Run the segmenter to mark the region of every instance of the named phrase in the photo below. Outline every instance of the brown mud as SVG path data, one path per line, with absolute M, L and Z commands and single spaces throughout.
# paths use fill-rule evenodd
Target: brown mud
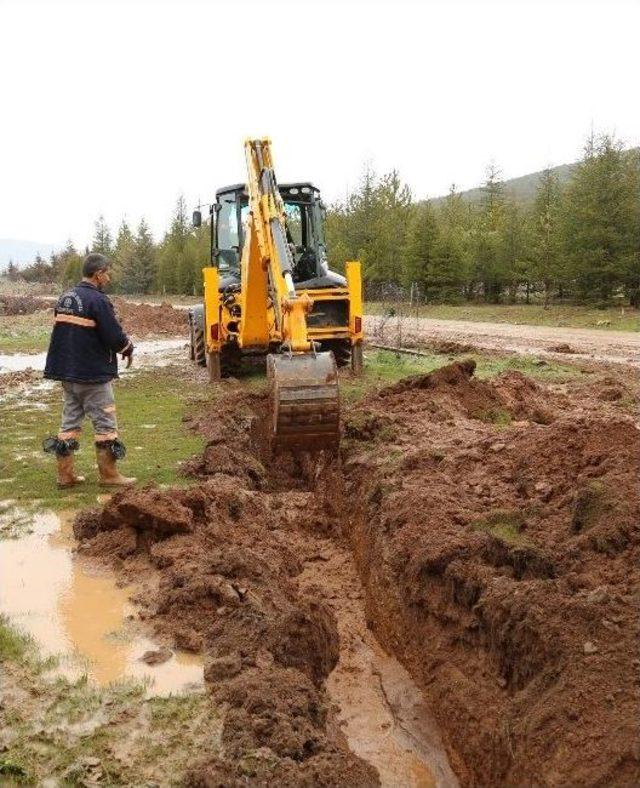
M 263 397 L 230 390 L 223 412 L 192 417 L 192 426 L 209 437 L 205 451 L 185 468 L 200 481 L 189 489 L 163 490 L 151 487 L 118 493 L 104 508 L 82 514 L 73 526 L 82 553 L 110 563 L 126 582 L 136 580 L 139 616 L 158 642 L 205 654 L 205 679 L 215 702 L 224 706 L 222 753 L 193 766 L 187 781 L 192 785 L 455 785 L 438 737 L 441 731 L 451 765 L 463 785 L 630 785 L 638 782 L 638 698 L 633 685 L 637 637 L 637 588 L 640 434 L 628 407 L 638 394 L 628 380 L 608 377 L 569 386 L 542 386 L 513 371 L 487 383 L 473 379 L 474 362 L 467 361 L 387 387 L 348 409 L 340 464 L 286 457 L 267 464 L 256 443 Z M 387 744 L 370 746 L 384 730 Z
M 165 638 L 170 645 L 205 653 L 205 678 L 215 703 L 225 708 L 221 755 L 194 765 L 186 781 L 192 785 L 245 785 L 248 778 L 255 785 L 378 785 L 376 770 L 350 752 L 337 723 L 323 684 L 339 658 L 339 637 L 334 612 L 320 594 L 296 581 L 314 545 L 304 539 L 304 528 L 312 533 L 324 515 L 304 492 L 267 495 L 243 485 L 243 478 L 220 472 L 198 486 L 185 491 L 133 490 L 116 495 L 101 512 L 87 513 L 78 519 L 74 528 L 83 552 L 109 560 L 128 579 L 136 578 L 143 588 L 136 596 L 141 619 L 148 621 L 156 638 Z
M 142 303 L 133 303 L 117 296 L 112 298 L 117 315 L 126 333 L 135 338 L 158 336 L 188 336 L 188 312 L 183 309 L 177 309 L 167 302 L 157 305 Z
M 586 386 L 552 390 L 511 371 L 486 384 L 473 379 L 473 361 L 403 381 L 371 397 L 348 420 L 345 431 L 351 438 L 345 465 L 346 490 L 352 506 L 349 528 L 366 591 L 367 615 L 383 646 L 400 658 L 425 693 L 444 734 L 452 764 L 464 785 L 636 785 L 640 780 L 638 741 L 637 649 L 640 494 L 636 477 L 640 466 L 640 434 L 632 416 L 607 404 L 631 395 L 623 382 L 608 378 Z
M 42 311 L 53 308 L 54 300 L 50 298 L 37 297 L 29 295 L 14 295 L 13 294 L 0 294 L 0 316 L 8 316 L 30 314 L 38 311 Z

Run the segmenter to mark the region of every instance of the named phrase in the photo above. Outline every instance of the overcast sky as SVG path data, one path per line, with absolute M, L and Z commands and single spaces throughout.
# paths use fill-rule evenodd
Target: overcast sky
M 639 63 L 640 2 L 629 0 L 512 2 L 388 0 L 211 1 L 135 2 L 0 0 L 0 236 L 58 243 L 71 238 L 81 247 L 92 237 L 94 220 L 102 212 L 114 230 L 124 215 L 134 225 L 144 214 L 158 238 L 167 226 L 178 193 L 184 193 L 190 205 L 211 196 L 217 187 L 244 179 L 243 139 L 247 136 L 271 136 L 279 180 L 314 180 L 331 202 L 356 184 L 367 159 L 380 172 L 396 167 L 418 198 L 442 194 L 453 181 L 462 189 L 478 184 L 489 161 L 495 160 L 506 178 L 577 159 L 589 129 L 613 131 L 630 145 L 640 142 Z

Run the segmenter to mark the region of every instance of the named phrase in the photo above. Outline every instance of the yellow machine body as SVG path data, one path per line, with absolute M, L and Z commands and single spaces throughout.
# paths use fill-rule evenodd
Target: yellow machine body
M 240 263 L 240 287 L 228 294 L 220 284 L 220 273 L 214 265 L 204 267 L 204 339 L 210 378 L 217 381 L 223 373 L 223 362 L 231 357 L 239 359 L 244 355 L 267 354 L 267 370 L 271 395 L 269 434 L 272 447 L 302 450 L 337 449 L 339 437 L 339 402 L 337 364 L 333 351 L 322 349 L 328 347 L 348 350 L 354 371 L 360 372 L 362 364 L 362 298 L 360 264 L 354 260 L 346 263 L 344 285 L 301 289 L 294 284 L 294 262 L 284 203 L 275 179 L 270 140 L 264 139 L 245 141 L 247 172 L 248 213 L 243 224 L 243 242 Z M 322 313 L 335 307 L 341 307 L 333 312 L 342 316 L 338 323 L 323 324 Z

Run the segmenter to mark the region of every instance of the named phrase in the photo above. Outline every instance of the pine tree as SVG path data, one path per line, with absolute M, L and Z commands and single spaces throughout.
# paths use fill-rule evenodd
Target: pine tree
M 134 238 L 127 221 L 124 217 L 119 228 L 113 253 L 112 280 L 112 288 L 116 291 L 128 292 L 126 282 L 133 255 Z
M 368 164 L 363 173 L 358 189 L 347 197 L 345 201 L 332 207 L 327 220 L 327 236 L 330 258 L 333 265 L 338 258 L 342 262 L 346 259 L 359 259 L 362 263 L 364 280 L 371 282 L 391 282 L 398 284 L 403 279 L 402 252 L 411 212 L 412 199 L 409 187 L 403 183 L 397 171 L 393 170 L 379 178 Z
M 450 286 L 442 293 L 442 297 L 450 301 L 457 301 L 466 289 L 468 298 L 472 293 L 469 280 L 473 279 L 471 261 L 471 214 L 470 207 L 456 190 L 454 183 L 450 189 L 449 193 L 441 205 L 439 211 L 440 237 L 438 243 L 437 256 L 443 269 L 449 272 Z
M 505 203 L 504 186 L 499 169 L 492 163 L 487 169 L 485 180 L 481 189 L 482 193 L 479 207 L 475 214 L 473 235 L 474 241 L 473 248 L 475 268 L 474 280 L 482 285 L 484 299 L 495 302 L 499 301 L 504 281 L 503 259 L 501 253 L 501 237 L 505 216 Z
M 19 270 L 17 265 L 10 259 L 7 269 L 6 274 L 7 278 L 10 282 L 14 282 L 18 280 L 20 276 Z
M 446 273 L 441 270 L 438 257 L 439 229 L 436 214 L 430 202 L 426 201 L 414 208 L 410 219 L 405 243 L 402 256 L 403 262 L 403 278 L 405 286 L 410 287 L 413 283 L 417 283 L 426 299 L 430 299 L 440 296 L 443 286 L 448 283 Z
M 73 243 L 70 239 L 61 255 L 60 263 L 63 273 L 62 277 L 65 284 L 76 284 L 82 277 L 82 259 L 75 248 Z
M 531 285 L 533 265 L 532 261 L 530 228 L 527 214 L 513 200 L 505 203 L 504 219 L 501 229 L 501 248 L 500 252 L 502 285 L 508 287 L 508 294 L 510 302 L 515 302 L 521 285 L 525 286 L 527 303 L 529 303 L 529 296 Z
M 186 253 L 187 244 L 191 229 L 188 218 L 185 197 L 180 195 L 177 202 L 170 228 L 166 234 L 160 248 L 158 266 L 158 285 L 161 292 L 176 293 L 188 293 L 193 291 L 194 281 L 193 266 L 190 262 Z
M 540 177 L 532 210 L 532 235 L 531 242 L 533 278 L 542 285 L 544 296 L 544 307 L 548 306 L 553 285 L 560 282 L 565 278 L 562 268 L 561 227 L 561 194 L 558 176 L 552 169 L 546 168 Z
M 136 281 L 138 292 L 147 293 L 151 290 L 156 277 L 156 248 L 149 228 L 144 218 L 142 218 L 139 224 L 134 245 L 134 252 L 136 263 Z
M 564 228 L 565 249 L 571 264 L 571 270 L 581 297 L 606 303 L 615 293 L 624 289 L 633 301 L 633 282 L 637 280 L 638 228 L 638 194 L 640 179 L 634 160 L 614 137 L 605 134 L 597 137 L 591 136 L 587 142 L 583 160 L 576 166 L 567 189 Z
M 111 234 L 102 214 L 95 223 L 95 232 L 90 251 L 102 254 L 110 258 L 113 253 L 113 246 Z

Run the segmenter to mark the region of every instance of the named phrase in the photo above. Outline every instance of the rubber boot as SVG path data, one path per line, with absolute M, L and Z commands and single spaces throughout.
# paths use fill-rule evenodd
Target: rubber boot
M 99 475 L 99 486 L 118 487 L 134 485 L 137 479 L 132 477 L 126 477 L 120 474 L 117 468 L 115 459 L 109 446 L 104 448 L 96 446 L 96 452 Z
M 74 470 L 73 455 L 74 454 L 70 453 L 65 456 L 57 456 L 57 484 L 58 488 L 63 489 L 75 486 L 81 484 L 86 480 L 83 476 L 76 475 Z

